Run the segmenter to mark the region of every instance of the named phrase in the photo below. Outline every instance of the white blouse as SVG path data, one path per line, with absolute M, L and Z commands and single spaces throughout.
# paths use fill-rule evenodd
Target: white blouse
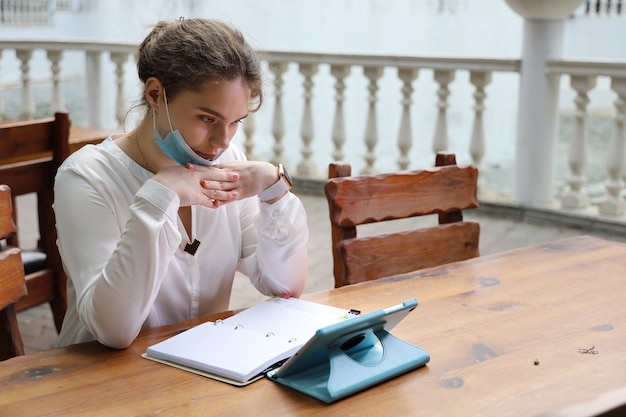
M 306 282 L 308 226 L 303 204 L 292 192 L 273 204 L 261 203 L 256 196 L 229 203 L 216 209 L 192 205 L 192 236 L 188 236 L 178 214 L 180 200 L 174 192 L 150 178 L 152 174 L 130 159 L 110 137 L 98 146 L 88 145 L 71 155 L 60 168 L 56 176 L 54 205 L 58 234 L 58 245 L 68 278 L 67 288 L 68 306 L 59 339 L 59 346 L 93 340 L 114 348 L 127 348 L 142 328 L 174 323 L 194 317 L 227 310 L 236 270 L 244 273 L 261 293 L 269 296 L 285 294 L 301 295 Z M 233 143 L 220 157 L 220 162 L 245 159 L 245 155 Z M 185 252 L 184 247 L 195 239 L 201 242 L 195 256 Z

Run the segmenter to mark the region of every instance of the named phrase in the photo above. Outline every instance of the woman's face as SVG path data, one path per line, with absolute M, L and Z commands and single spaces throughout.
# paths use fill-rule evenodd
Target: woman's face
M 206 159 L 212 159 L 229 146 L 230 142 L 236 133 L 239 125 L 248 114 L 250 95 L 250 90 L 241 78 L 221 83 L 205 82 L 198 91 L 184 90 L 173 99 L 168 100 L 168 108 L 173 129 L 178 129 L 187 143 L 197 154 Z M 162 114 L 158 119 L 159 132 L 167 134 L 171 131 L 166 115 Z

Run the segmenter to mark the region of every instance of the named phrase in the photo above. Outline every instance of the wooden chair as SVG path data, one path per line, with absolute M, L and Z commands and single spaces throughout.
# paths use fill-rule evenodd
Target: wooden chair
M 24 354 L 24 349 L 17 322 L 15 303 L 26 294 L 25 276 L 19 248 L 7 247 L 0 250 L 0 361 L 16 356 Z M 0 240 L 7 239 L 16 233 L 16 228 L 13 218 L 12 210 L 11 191 L 9 187 L 3 184 L 0 187 Z
M 69 154 L 69 141 L 70 121 L 67 113 L 56 113 L 53 118 L 26 121 L 4 122 L 0 124 L 0 183 L 11 187 L 14 208 L 16 196 L 35 193 L 37 197 L 37 221 L 40 235 L 36 251 L 22 250 L 24 266 L 26 273 L 27 296 L 17 303 L 16 308 L 18 312 L 45 303 L 50 303 L 56 327 L 60 331 L 67 304 L 66 299 L 66 278 L 56 244 L 57 237 L 53 207 L 53 187 L 55 174 L 59 166 Z M 7 240 L 9 246 L 20 248 L 19 237 L 15 234 Z M 13 211 L 14 220 L 17 224 L 18 210 Z
M 332 237 L 333 269 L 336 287 L 403 273 L 479 256 L 479 240 L 480 228 L 478 223 L 463 221 L 462 210 L 478 207 L 477 192 L 478 169 L 473 166 L 459 167 L 456 163 L 455 154 L 439 153 L 436 157 L 436 166 L 426 170 L 401 171 L 386 174 L 351 176 L 351 166 L 346 163 L 330 163 L 329 168 L 329 179 L 325 185 L 325 192 L 329 206 Z M 357 226 L 371 223 L 438 214 L 438 223 L 433 226 L 363 237 L 357 237 Z

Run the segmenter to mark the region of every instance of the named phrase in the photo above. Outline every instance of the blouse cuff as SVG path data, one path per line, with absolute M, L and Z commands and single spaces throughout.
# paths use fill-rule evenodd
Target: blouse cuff
M 282 240 L 288 237 L 290 226 L 294 221 L 294 217 L 297 212 L 294 208 L 296 196 L 290 192 L 286 192 L 288 193 L 277 201 L 271 204 L 260 204 L 260 218 L 261 222 L 258 226 L 261 232 L 276 240 Z
M 179 198 L 176 193 L 171 190 L 160 183 L 152 179 L 148 179 L 139 190 L 136 195 L 136 196 L 144 199 L 150 202 L 151 204 L 171 218 L 176 219 L 179 205 Z

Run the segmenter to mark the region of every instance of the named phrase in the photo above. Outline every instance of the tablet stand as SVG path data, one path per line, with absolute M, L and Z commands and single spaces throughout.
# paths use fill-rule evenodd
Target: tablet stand
M 278 376 L 276 371 L 269 372 L 268 376 L 277 382 L 319 399 L 325 402 L 330 403 L 425 365 L 430 359 L 430 355 L 420 347 L 408 343 L 397 338 L 381 327 L 377 330 L 370 329 L 365 334 L 363 331 L 352 333 L 330 343 L 326 347 L 326 354 L 320 354 L 319 350 L 311 353 L 317 356 L 309 367 L 290 374 Z M 346 350 L 346 344 L 358 337 L 361 342 Z M 371 342 L 374 335 L 381 344 Z M 307 359 L 302 356 L 298 359 L 305 361 Z M 363 344 L 367 346 L 358 347 Z

